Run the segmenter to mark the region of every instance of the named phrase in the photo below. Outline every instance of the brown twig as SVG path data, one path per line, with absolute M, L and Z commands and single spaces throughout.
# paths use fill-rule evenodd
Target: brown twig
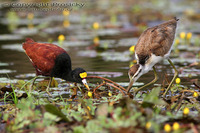
M 124 92 L 119 88 L 116 86 L 110 83 L 106 83 L 106 85 L 109 85 L 116 89 L 117 89 L 121 92 L 123 96 L 125 96 Z
M 198 133 L 198 129 L 196 127 L 192 122 L 190 125 L 193 132 L 194 133 Z
M 102 83 L 93 90 L 93 92 L 96 96 L 97 94 L 95 92 L 98 88 L 106 84 L 105 82 L 103 83 Z
M 179 69 L 179 72 L 182 73 L 184 69 L 186 69 L 190 67 L 198 65 L 198 62 L 194 62 L 190 64 L 189 65 Z
M 119 87 L 123 90 L 126 91 L 126 89 L 115 82 L 109 79 L 103 77 L 97 76 L 87 76 L 87 78 L 96 78 L 104 80 L 109 82 Z
M 200 86 L 195 83 L 193 83 L 195 86 L 196 87 L 199 89 L 200 89 Z
M 183 90 L 179 92 L 181 93 L 188 92 L 193 93 L 196 91 L 192 90 Z
M 178 112 L 181 107 L 182 100 L 183 100 L 185 96 L 183 92 L 179 100 L 172 110 L 173 112 L 177 106 L 177 111 L 176 114 Z
M 95 91 L 100 87 L 104 85 L 108 85 L 113 87 L 113 88 L 117 89 L 121 92 L 123 96 L 125 96 L 124 92 L 122 91 L 124 90 L 122 90 L 118 87 L 110 83 L 105 82 L 103 83 L 102 83 L 93 90 L 94 94 L 96 95 Z

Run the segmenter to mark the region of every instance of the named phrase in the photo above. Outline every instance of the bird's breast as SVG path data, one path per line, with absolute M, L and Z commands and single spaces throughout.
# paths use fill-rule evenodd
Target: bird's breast
M 146 73 L 156 64 L 165 58 L 162 56 L 156 56 L 155 54 L 151 54 L 150 58 L 146 61 L 144 71 Z

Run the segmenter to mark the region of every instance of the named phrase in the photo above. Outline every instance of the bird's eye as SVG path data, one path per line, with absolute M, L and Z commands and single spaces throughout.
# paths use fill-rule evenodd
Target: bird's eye
M 81 78 L 86 78 L 87 77 L 87 73 L 85 72 L 79 74 Z

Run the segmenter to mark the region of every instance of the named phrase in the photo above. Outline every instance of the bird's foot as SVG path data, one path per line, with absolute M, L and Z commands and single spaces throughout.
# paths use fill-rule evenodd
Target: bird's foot
M 49 96 L 53 96 L 52 95 L 47 89 L 46 91 Z

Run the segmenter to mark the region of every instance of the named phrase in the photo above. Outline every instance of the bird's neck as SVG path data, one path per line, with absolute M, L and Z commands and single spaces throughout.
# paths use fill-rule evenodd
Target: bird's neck
M 161 56 L 157 56 L 153 54 L 152 54 L 150 58 L 146 61 L 145 65 L 141 66 L 143 67 L 143 72 L 146 73 L 157 63 L 164 59 L 165 58 Z
M 72 69 L 71 71 L 64 73 L 63 74 L 62 80 L 63 79 L 67 81 L 75 82 L 74 75 L 73 77 L 74 73 Z
M 149 72 L 152 67 L 153 66 L 151 66 L 147 64 L 143 66 L 143 74 L 147 73 L 148 72 Z

